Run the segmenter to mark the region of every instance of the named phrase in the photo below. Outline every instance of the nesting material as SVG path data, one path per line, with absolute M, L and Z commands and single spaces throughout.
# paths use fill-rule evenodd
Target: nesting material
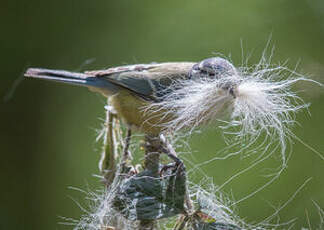
M 168 94 L 158 102 L 151 105 L 146 110 L 155 112 L 164 111 L 164 116 L 171 116 L 174 118 L 163 124 L 164 128 L 172 133 L 185 129 L 187 133 L 190 133 L 198 127 L 202 125 L 214 126 L 221 128 L 224 134 L 229 134 L 237 145 L 251 146 L 262 137 L 263 141 L 259 142 L 268 146 L 274 143 L 281 149 L 283 166 L 286 162 L 285 156 L 286 146 L 293 134 L 291 130 L 292 125 L 296 123 L 295 114 L 299 111 L 309 106 L 292 90 L 292 86 L 296 83 L 302 81 L 314 82 L 320 84 L 297 73 L 283 66 L 271 66 L 263 60 L 253 68 L 242 67 L 235 70 L 232 75 L 228 75 L 221 77 L 202 77 L 177 81 L 172 86 L 172 93 Z

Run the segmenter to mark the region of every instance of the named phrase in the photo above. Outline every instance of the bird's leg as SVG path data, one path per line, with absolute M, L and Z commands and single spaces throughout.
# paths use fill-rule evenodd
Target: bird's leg
M 168 142 L 163 134 L 161 134 L 160 137 L 161 145 L 162 145 L 161 149 L 163 153 L 164 153 L 175 162 L 164 166 L 163 166 L 161 170 L 160 169 L 160 174 L 162 177 L 162 174 L 166 171 L 171 168 L 173 168 L 176 170 L 182 166 L 183 164 L 182 160 L 179 158 L 177 156 L 176 152 L 170 143 L 168 143 Z
M 177 164 L 174 162 L 172 163 L 170 163 L 162 166 L 160 170 L 160 177 L 163 177 L 164 172 L 165 172 L 170 169 L 175 169 L 177 168 Z
M 162 145 L 162 152 L 164 153 L 170 158 L 178 165 L 183 163 L 180 158 L 177 157 L 177 153 L 176 152 L 170 143 L 168 143 L 168 142 L 163 134 L 162 135 L 161 133 L 160 138 Z

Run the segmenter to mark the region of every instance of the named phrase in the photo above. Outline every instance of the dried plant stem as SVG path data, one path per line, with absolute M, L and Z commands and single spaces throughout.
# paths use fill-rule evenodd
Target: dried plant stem
M 159 137 L 147 135 L 145 137 L 145 152 L 144 169 L 151 171 L 150 175 L 154 177 L 159 177 L 159 161 L 161 150 L 161 142 Z M 141 222 L 140 220 L 139 230 L 151 230 L 155 229 L 156 225 L 156 221 L 152 220 L 142 220 Z
M 125 139 L 125 143 L 121 143 L 123 144 L 123 154 L 121 164 L 121 171 L 122 173 L 126 171 L 126 167 L 128 159 L 130 158 L 131 154 L 129 150 L 130 143 L 131 139 L 131 135 L 132 133 L 130 127 L 127 131 L 126 137 Z
M 108 186 L 112 183 L 115 177 L 116 171 L 116 151 L 117 146 L 114 128 L 116 124 L 116 119 L 117 121 L 116 115 L 111 112 L 112 111 L 107 110 L 106 115 L 106 122 L 104 139 L 102 156 L 99 163 L 99 167 L 102 174 L 104 178 L 104 183 Z
M 149 170 L 151 171 L 151 175 L 155 177 L 159 177 L 159 159 L 161 151 L 161 145 L 159 137 L 147 135 L 145 137 L 145 158 L 144 165 L 145 169 Z
M 189 215 L 193 214 L 194 210 L 194 206 L 192 200 L 191 200 L 188 188 L 188 184 L 186 182 L 186 187 L 185 200 L 187 208 L 187 211 Z M 187 178 L 187 174 L 185 174 L 186 176 Z

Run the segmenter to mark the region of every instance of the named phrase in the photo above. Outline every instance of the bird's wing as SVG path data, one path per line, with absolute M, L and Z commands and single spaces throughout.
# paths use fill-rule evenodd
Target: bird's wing
M 158 101 L 165 95 L 172 91 L 171 87 L 172 83 L 180 79 L 184 79 L 188 78 L 189 71 L 195 63 L 187 62 L 177 62 L 173 63 L 148 64 L 138 65 L 134 65 L 111 68 L 106 70 L 94 71 L 86 72 L 86 74 L 96 77 L 104 79 L 120 87 L 125 88 L 146 100 L 154 101 Z

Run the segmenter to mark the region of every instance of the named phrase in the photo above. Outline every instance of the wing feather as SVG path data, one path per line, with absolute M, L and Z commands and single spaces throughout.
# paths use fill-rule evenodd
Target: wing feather
M 186 62 L 173 63 L 149 64 L 136 65 L 124 66 L 98 71 L 92 71 L 85 73 L 95 77 L 105 78 L 104 79 L 120 87 L 125 88 L 136 94 L 138 96 L 146 100 L 151 101 L 158 101 L 166 94 L 171 92 L 170 87 L 173 83 L 179 79 L 183 79 L 188 78 L 188 74 L 190 69 L 196 63 Z

